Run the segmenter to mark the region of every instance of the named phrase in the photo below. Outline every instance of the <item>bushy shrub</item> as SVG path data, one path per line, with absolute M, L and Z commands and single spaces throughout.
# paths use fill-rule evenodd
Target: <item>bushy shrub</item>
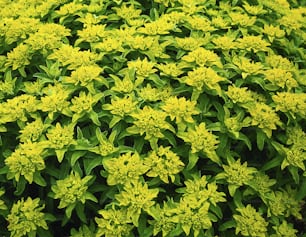
M 116 0 L 0 0 L 0 235 L 15 237 L 27 236 L 34 237 L 70 236 L 75 237 L 110 236 L 212 236 L 305 236 L 306 156 L 306 103 L 305 50 L 306 2 L 297 0 L 132 0 L 128 1 Z

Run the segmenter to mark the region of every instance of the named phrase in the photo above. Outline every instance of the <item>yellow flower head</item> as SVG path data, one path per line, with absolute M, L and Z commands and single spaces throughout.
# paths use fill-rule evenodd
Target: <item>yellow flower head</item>
M 45 163 L 43 157 L 44 145 L 41 143 L 26 143 L 24 144 L 20 144 L 20 146 L 5 160 L 5 164 L 9 167 L 9 178 L 15 178 L 15 180 L 19 182 L 20 176 L 24 176 L 24 177 L 29 183 L 33 183 L 34 175 L 37 171 L 42 171 L 45 167 Z
M 108 173 L 107 182 L 110 185 L 123 184 L 127 184 L 127 183 L 139 180 L 139 177 L 145 173 L 146 173 L 149 168 L 146 164 L 145 166 L 144 160 L 140 157 L 138 153 L 136 153 L 132 154 L 131 152 L 124 154 L 116 158 L 106 159 L 103 160 L 103 165 L 105 169 Z
M 44 218 L 45 214 L 41 212 L 44 208 L 44 205 L 39 205 L 40 200 L 39 198 L 33 199 L 29 196 L 26 200 L 22 199 L 14 203 L 7 218 L 8 224 L 9 222 L 8 229 L 13 237 L 21 237 L 27 235 L 27 236 L 31 234 L 35 236 L 38 228 L 42 228 L 46 230 L 48 229 L 47 223 Z
M 261 215 L 261 214 L 256 211 L 257 210 L 250 205 L 248 205 L 245 207 L 237 208 L 237 211 L 241 214 L 236 214 L 233 216 L 235 220 L 236 224 L 236 230 L 235 234 L 241 233 L 243 236 L 260 237 L 265 237 L 267 234 L 267 229 L 268 223 Z
M 184 140 L 186 142 L 191 144 L 191 153 L 196 153 L 201 151 L 205 153 L 209 159 L 210 158 L 213 162 L 219 163 L 219 158 L 216 153 L 215 151 L 219 142 L 216 136 L 206 129 L 206 126 L 204 122 L 203 122 L 198 125 L 197 125 L 193 128 L 189 128 L 187 132 L 183 132 L 178 134 L 178 136 Z
M 130 133 L 135 134 L 139 133 L 141 135 L 146 134 L 145 139 L 149 140 L 157 138 L 163 138 L 164 136 L 162 133 L 163 130 L 169 129 L 173 129 L 165 120 L 167 115 L 166 113 L 158 110 L 156 110 L 148 106 L 146 106 L 141 110 L 137 112 L 132 114 L 132 117 L 136 119 L 133 123 L 135 124 L 131 127 L 127 128 L 127 131 Z
M 161 180 L 166 183 L 169 183 L 169 177 L 172 182 L 176 181 L 175 180 L 175 174 L 178 174 L 184 167 L 184 163 L 182 162 L 177 154 L 170 150 L 170 147 L 166 147 L 160 146 L 157 151 L 152 151 L 145 159 L 143 164 L 147 165 L 149 170 L 146 175 L 149 177 L 160 177 Z
M 136 110 L 138 102 L 134 101 L 132 97 L 119 98 L 117 97 L 111 100 L 111 104 L 104 104 L 102 107 L 103 109 L 108 110 L 114 115 L 118 116 L 122 118 L 127 115 L 131 114 L 134 110 Z
M 194 123 L 194 121 L 192 117 L 192 115 L 196 115 L 200 113 L 200 112 L 196 107 L 196 101 L 190 101 L 185 99 L 187 98 L 183 97 L 179 98 L 175 97 L 168 97 L 170 98 L 166 99 L 164 104 L 160 107 L 167 113 L 171 120 L 175 120 L 176 118 L 176 123 L 180 123 L 185 122 L 190 123 Z
M 56 126 L 49 129 L 47 134 L 46 134 L 50 148 L 59 149 L 67 148 L 69 146 L 74 143 L 74 141 L 73 137 L 74 133 L 73 129 L 74 129 L 73 125 L 63 126 L 59 123 L 56 123 Z
M 75 205 L 78 202 L 85 203 L 86 199 L 89 199 L 89 196 L 87 196 L 88 192 L 87 191 L 88 187 L 87 184 L 93 176 L 86 176 L 83 178 L 79 177 L 81 176 L 76 172 L 72 172 L 71 174 L 64 179 L 56 181 L 56 185 L 55 183 L 51 188 L 54 194 L 54 199 L 60 199 L 60 202 L 58 208 L 65 208 L 71 205 Z
M 136 71 L 136 75 L 139 77 L 143 78 L 147 77 L 151 74 L 152 74 L 158 70 L 156 69 L 154 69 L 155 63 L 150 61 L 149 62 L 147 58 L 144 58 L 142 61 L 139 57 L 139 59 L 135 61 L 132 61 L 128 62 L 128 68 L 131 69 L 135 69 Z

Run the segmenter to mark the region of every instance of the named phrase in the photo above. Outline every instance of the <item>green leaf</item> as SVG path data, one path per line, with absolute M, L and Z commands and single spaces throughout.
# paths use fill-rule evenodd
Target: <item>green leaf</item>
M 283 159 L 279 156 L 278 156 L 273 159 L 265 163 L 261 169 L 259 170 L 263 171 L 263 172 L 279 166 L 281 165 Z
M 99 158 L 84 159 L 84 164 L 85 174 L 88 175 L 89 175 L 94 168 L 100 165 L 102 166 L 102 161 L 101 157 L 97 157 Z
M 299 184 L 299 177 L 298 168 L 293 166 L 289 166 L 288 168 L 291 175 L 293 179 L 296 184 Z
M 216 214 L 216 216 L 220 219 L 224 218 L 223 217 L 223 214 L 221 208 L 220 207 L 216 205 L 217 206 L 213 205 L 210 205 L 209 209 L 215 214 Z
M 80 203 L 77 203 L 76 207 L 75 208 L 77 215 L 83 223 L 87 223 L 87 218 L 86 218 L 84 205 Z
M 170 144 L 174 147 L 176 147 L 177 143 L 176 145 L 176 139 L 175 137 L 171 132 L 167 131 L 163 131 L 163 133 L 165 137 L 165 139 L 167 139 Z
M 122 118 L 118 116 L 113 116 L 113 117 L 110 122 L 109 125 L 110 128 L 113 128 L 116 124 L 122 120 Z
M 258 149 L 261 151 L 263 150 L 266 137 L 265 133 L 261 130 L 258 129 L 256 135 L 257 135 L 256 140 Z
M 96 203 L 98 202 L 97 198 L 91 193 L 90 192 L 86 192 L 85 197 L 86 200 L 90 200 Z
M 92 110 L 89 114 L 90 119 L 92 120 L 95 125 L 100 126 L 101 124 L 98 117 L 97 113 L 96 113 L 93 111 Z
M 65 210 L 65 214 L 67 218 L 71 218 L 72 212 L 76 205 L 77 204 L 71 204 L 67 206 Z
M 7 132 L 7 128 L 3 125 L 1 123 L 0 128 L 0 132 Z M 1 135 L 0 137 L 1 139 Z M 0 145 L 1 145 L 1 144 L 0 143 Z
M 37 184 L 43 187 L 47 186 L 47 184 L 45 180 L 41 175 L 40 172 L 35 172 L 34 174 L 33 181 Z
M 67 150 L 68 149 L 61 149 L 59 150 L 55 150 L 56 155 L 59 163 L 61 163 L 63 160 L 65 153 Z
M 231 221 L 226 221 L 226 222 L 220 225 L 219 230 L 220 231 L 222 232 L 228 229 L 230 229 L 236 227 L 236 223 L 235 220 L 229 220 Z
M 186 168 L 186 170 L 190 170 L 194 167 L 195 167 L 196 164 L 199 158 L 198 154 L 194 153 L 191 153 L 190 151 L 189 156 L 189 162 Z
M 74 166 L 76 162 L 80 157 L 84 156 L 87 152 L 88 151 L 74 151 L 71 156 L 70 162 L 71 166 Z
M 36 231 L 31 231 L 27 233 L 27 236 L 30 237 L 36 237 Z
M 228 186 L 229 194 L 233 197 L 234 196 L 236 191 L 238 187 L 238 186 L 233 184 L 229 184 Z
M 17 181 L 17 186 L 15 191 L 14 194 L 18 196 L 22 194 L 25 189 L 27 181 L 26 183 L 26 180 L 22 177 L 21 176 L 18 182 Z
M 252 145 L 250 139 L 244 134 L 240 132 L 239 133 L 238 139 L 244 142 L 247 146 L 250 151 L 252 150 Z
M 303 200 L 306 196 L 306 176 L 305 178 L 304 176 L 302 181 L 296 197 L 298 200 Z

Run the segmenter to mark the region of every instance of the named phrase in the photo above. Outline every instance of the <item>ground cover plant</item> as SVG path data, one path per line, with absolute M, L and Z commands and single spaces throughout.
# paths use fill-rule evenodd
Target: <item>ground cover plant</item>
M 107 0 L 0 0 L 0 236 L 19 237 L 23 236 L 36 237 L 68 236 L 79 237 L 104 236 L 108 237 L 133 236 L 255 236 L 288 237 L 305 236 L 306 158 L 306 104 L 305 49 L 306 3 L 301 0 L 141 0 L 137 1 Z

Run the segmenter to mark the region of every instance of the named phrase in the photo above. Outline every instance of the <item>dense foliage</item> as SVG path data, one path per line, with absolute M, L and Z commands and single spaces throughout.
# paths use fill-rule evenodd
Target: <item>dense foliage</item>
M 34 237 L 70 236 L 74 237 L 167 236 L 256 236 L 260 237 L 305 236 L 306 158 L 306 79 L 305 74 L 306 4 L 305 0 L 113 0 L 0 0 L 0 235 L 15 237 L 27 236 Z

